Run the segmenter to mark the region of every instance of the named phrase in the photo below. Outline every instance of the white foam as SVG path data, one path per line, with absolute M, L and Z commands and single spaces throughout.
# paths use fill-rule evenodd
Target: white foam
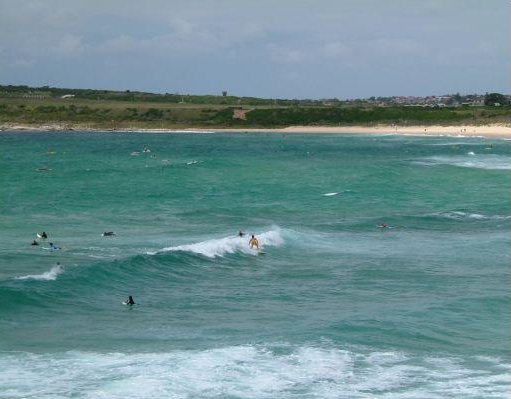
M 10 398 L 65 398 L 69 397 L 117 399 L 173 397 L 178 398 L 230 397 L 243 398 L 284 398 L 295 397 L 336 398 L 343 397 L 372 398 L 376 397 L 401 398 L 452 398 L 507 397 L 511 376 L 508 367 L 500 367 L 503 360 L 490 358 L 481 361 L 474 358 L 426 357 L 396 352 L 357 352 L 337 348 L 299 347 L 282 347 L 275 351 L 270 348 L 246 345 L 220 348 L 200 351 L 175 351 L 163 353 L 107 353 L 71 352 L 51 354 L 9 353 L 0 354 L 0 392 Z
M 467 219 L 480 220 L 502 220 L 511 219 L 511 216 L 497 215 L 487 215 L 475 213 L 471 213 L 459 211 L 447 211 L 445 212 L 437 213 L 433 215 L 450 219 L 461 220 Z
M 233 236 L 204 241 L 196 243 L 163 248 L 162 250 L 154 252 L 147 252 L 147 254 L 152 255 L 163 252 L 180 251 L 190 252 L 202 255 L 211 258 L 224 256 L 225 254 L 240 253 L 255 255 L 259 252 L 258 251 L 249 247 L 250 236 L 241 237 Z M 279 229 L 272 230 L 256 235 L 258 240 L 260 249 L 266 246 L 275 246 L 277 247 L 283 244 L 283 240 Z
M 475 153 L 471 151 L 467 153 L 468 155 L 475 156 Z
M 464 156 L 436 156 L 417 161 L 414 163 L 433 166 L 436 165 L 450 165 L 460 167 L 494 170 L 511 170 L 511 160 L 509 157 L 500 155 L 483 155 L 476 158 L 477 159 L 472 158 L 469 160 Z
M 329 193 L 323 194 L 323 196 L 333 196 L 338 195 L 338 192 L 333 192 Z
M 29 279 L 38 280 L 46 280 L 50 281 L 52 280 L 56 280 L 57 276 L 63 272 L 64 270 L 62 266 L 61 265 L 57 265 L 53 267 L 48 271 L 38 275 L 31 275 L 21 276 L 15 277 L 15 279 L 20 280 L 25 280 Z

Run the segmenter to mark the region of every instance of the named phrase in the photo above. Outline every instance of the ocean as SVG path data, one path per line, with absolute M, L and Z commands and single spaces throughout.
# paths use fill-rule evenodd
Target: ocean
M 0 398 L 125 398 L 510 398 L 511 386 L 511 174 L 511 140 L 489 138 L 259 133 L 186 133 L 0 132 Z M 262 250 L 249 249 L 250 235 L 257 236 Z M 137 305 L 127 307 L 122 302 L 131 294 Z M 42 230 L 49 237 L 30 244 Z M 111 230 L 116 236 L 101 236 Z

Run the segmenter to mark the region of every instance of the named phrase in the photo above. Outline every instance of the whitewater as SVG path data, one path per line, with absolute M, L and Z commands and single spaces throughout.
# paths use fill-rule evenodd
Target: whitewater
M 511 141 L 477 137 L 422 137 L 390 135 L 367 135 L 214 133 L 208 134 L 180 133 L 0 132 L 0 242 L 0 398 L 273 398 L 507 398 L 511 389 L 511 285 L 511 198 Z M 251 235 L 258 237 L 260 250 L 248 247 Z M 135 307 L 121 304 L 130 295 L 134 296 Z M 45 250 L 51 241 L 62 250 Z M 40 231 L 48 232 L 48 239 L 35 238 Z

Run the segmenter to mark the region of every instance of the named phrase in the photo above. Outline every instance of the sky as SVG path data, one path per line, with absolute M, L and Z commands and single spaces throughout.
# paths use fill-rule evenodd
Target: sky
M 225 89 L 230 95 L 272 98 L 364 98 L 372 96 L 462 94 L 492 92 L 511 93 L 511 0 L 182 0 L 0 0 L 0 84 L 124 90 L 194 94 L 220 94 Z

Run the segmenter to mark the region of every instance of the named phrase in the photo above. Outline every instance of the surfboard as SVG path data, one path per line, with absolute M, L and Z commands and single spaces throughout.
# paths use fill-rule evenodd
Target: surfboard
M 63 249 L 60 247 L 42 247 L 43 250 L 55 251 L 59 251 Z

